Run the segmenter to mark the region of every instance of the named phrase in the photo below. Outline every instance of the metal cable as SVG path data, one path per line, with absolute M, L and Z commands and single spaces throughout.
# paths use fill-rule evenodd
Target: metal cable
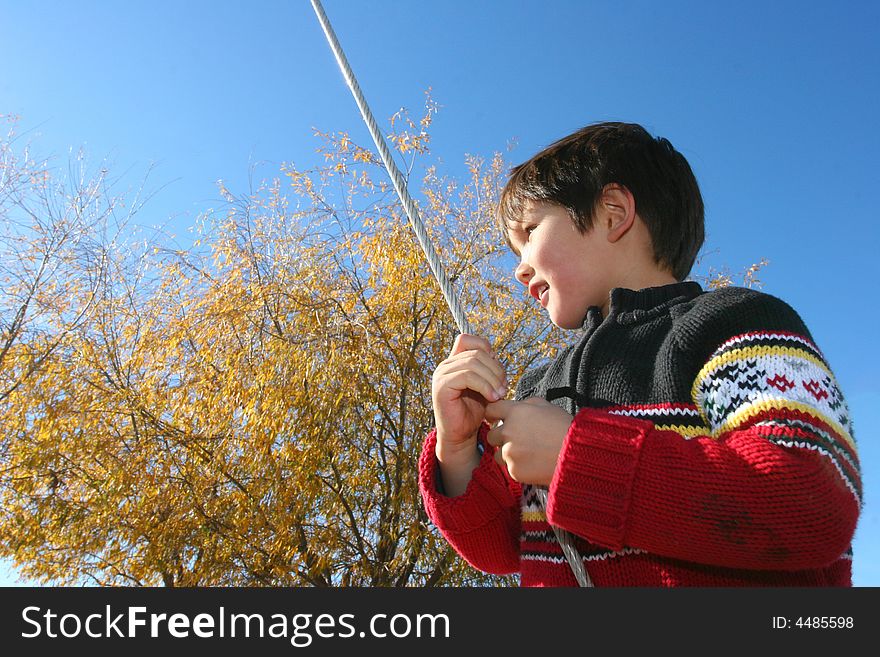
M 347 84 L 352 93 L 395 189 L 403 205 L 409 221 L 425 254 L 432 272 L 439 284 L 444 297 L 460 332 L 465 333 L 471 332 L 467 318 L 456 292 L 446 274 L 421 219 L 416 205 L 408 191 L 405 179 L 399 170 L 373 116 L 340 44 L 319 0 L 310 1 Z M 581 558 L 574 545 L 573 537 L 563 529 L 550 524 L 580 586 L 585 587 L 592 585 Z M 535 487 L 542 505 L 546 510 L 547 496 L 546 489 Z
M 581 557 L 574 544 L 574 537 L 568 532 L 551 524 L 550 526 L 553 530 L 555 535 L 577 581 L 580 587 L 593 587 L 592 582 L 585 568 Z M 539 486 L 535 486 L 534 489 L 541 505 L 546 511 L 547 505 L 547 498 L 548 492 L 546 488 Z
M 471 333 L 469 322 L 454 289 L 443 268 L 418 212 L 417 206 L 408 191 L 405 179 L 398 168 L 364 97 L 359 85 L 319 0 L 310 0 L 339 66 L 352 93 L 397 193 L 402 202 L 409 221 L 425 254 L 432 272 L 439 284 L 444 297 L 451 311 L 460 333 Z

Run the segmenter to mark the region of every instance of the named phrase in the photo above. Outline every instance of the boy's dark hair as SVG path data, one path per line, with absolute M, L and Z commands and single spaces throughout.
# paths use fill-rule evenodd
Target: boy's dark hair
M 677 280 L 684 280 L 690 271 L 704 239 L 704 207 L 698 184 L 686 159 L 664 138 L 654 138 L 639 124 L 606 122 L 590 125 L 556 142 L 511 170 L 510 177 L 501 194 L 498 217 L 502 232 L 509 243 L 507 223 L 520 221 L 527 201 L 550 202 L 566 208 L 579 231 L 583 234 L 592 227 L 595 209 L 605 184 L 616 183 L 625 186 L 633 195 L 638 213 L 647 226 L 652 240 L 655 262 L 669 268 Z

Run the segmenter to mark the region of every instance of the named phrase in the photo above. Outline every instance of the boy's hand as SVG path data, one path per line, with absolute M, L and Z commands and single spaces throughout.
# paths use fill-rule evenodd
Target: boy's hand
M 488 433 L 488 442 L 499 447 L 495 454 L 496 462 L 506 466 L 512 478 L 521 483 L 548 486 L 552 480 L 563 443 L 574 418 L 564 410 L 541 398 L 532 397 L 519 402 L 503 400 L 487 405 L 485 415 L 489 422 L 503 421 Z
M 432 381 L 432 397 L 437 433 L 437 452 L 439 457 L 454 455 L 458 452 L 476 452 L 476 433 L 484 418 L 486 404 L 503 398 L 507 391 L 507 380 L 503 367 L 494 354 L 488 341 L 478 336 L 462 334 L 457 337 L 449 357 L 436 368 Z

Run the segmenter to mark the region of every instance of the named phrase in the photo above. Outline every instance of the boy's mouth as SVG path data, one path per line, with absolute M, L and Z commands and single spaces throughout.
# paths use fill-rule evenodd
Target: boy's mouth
M 541 306 L 546 308 L 548 298 L 549 286 L 545 283 L 538 283 L 530 285 L 529 292 L 541 305 Z

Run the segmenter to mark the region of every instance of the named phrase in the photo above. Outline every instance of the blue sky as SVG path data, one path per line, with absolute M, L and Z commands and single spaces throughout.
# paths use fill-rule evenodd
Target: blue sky
M 382 122 L 403 106 L 418 116 L 428 87 L 442 108 L 434 124 L 433 146 L 451 175 L 462 175 L 465 153 L 489 155 L 515 141 L 514 162 L 579 127 L 598 120 L 631 120 L 668 139 L 690 159 L 707 205 L 706 265 L 727 265 L 735 273 L 763 257 L 771 261 L 761 276 L 765 291 L 788 300 L 801 314 L 835 371 L 853 412 L 863 468 L 865 504 L 855 542 L 854 584 L 880 586 L 880 450 L 874 437 L 879 415 L 875 252 L 880 241 L 873 195 L 880 186 L 876 113 L 880 98 L 880 3 L 869 1 L 804 2 L 771 0 L 738 2 L 586 0 L 406 2 L 402 0 L 324 0 L 325 7 L 377 118 Z M 18 114 L 41 152 L 63 158 L 82 146 L 96 166 L 105 161 L 134 186 L 152 165 L 149 185 L 159 190 L 140 221 L 171 226 L 185 245 L 197 214 L 220 203 L 215 181 L 222 178 L 233 191 L 246 191 L 250 163 L 263 163 L 258 171 L 271 177 L 283 161 L 306 165 L 316 160 L 312 128 L 347 131 L 365 146 L 370 140 L 307 0 L 263 1 L 38 1 L 0 0 L 0 113 Z M 13 584 L 16 574 L 0 563 L 0 584 Z

